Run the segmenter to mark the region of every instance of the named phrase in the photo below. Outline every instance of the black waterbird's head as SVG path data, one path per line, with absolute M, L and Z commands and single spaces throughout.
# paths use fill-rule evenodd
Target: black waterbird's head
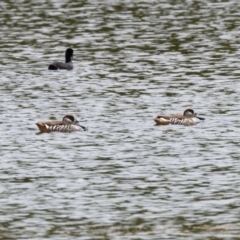
M 65 55 L 66 63 L 71 62 L 71 60 L 73 56 L 73 52 L 74 52 L 72 48 L 68 48 L 65 53 Z

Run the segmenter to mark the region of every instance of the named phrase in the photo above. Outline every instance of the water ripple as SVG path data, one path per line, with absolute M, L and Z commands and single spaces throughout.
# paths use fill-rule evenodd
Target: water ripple
M 57 1 L 19 2 L 7 0 L 1 4 L 2 37 L 0 41 L 2 50 L 0 94 L 1 132 L 1 200 L 0 239 L 129 239 L 184 239 L 215 239 L 238 238 L 240 226 L 238 222 L 239 200 L 238 196 L 239 142 L 239 70 L 239 2 L 235 0 L 221 1 L 143 1 L 83 1 L 79 3 L 72 0 Z M 36 121 L 51 119 L 61 119 L 67 113 L 73 113 L 88 130 L 87 132 L 67 134 L 37 134 Z M 207 119 L 193 127 L 175 126 L 154 126 L 154 117 L 161 113 L 182 113 L 188 106 Z M 69 46 L 74 49 L 74 71 L 50 71 L 46 68 L 51 61 L 64 60 L 64 52 Z

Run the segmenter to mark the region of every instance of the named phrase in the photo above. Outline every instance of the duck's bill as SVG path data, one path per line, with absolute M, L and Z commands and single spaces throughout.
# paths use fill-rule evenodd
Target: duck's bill
M 76 121 L 75 124 L 79 126 L 85 131 L 87 131 L 87 128 L 81 125 L 80 125 L 78 121 Z
M 195 117 L 199 119 L 200 120 L 204 120 L 206 119 L 195 115 Z
M 83 130 L 86 131 L 87 131 L 87 127 L 85 127 L 79 124 L 80 128 L 81 126 Z

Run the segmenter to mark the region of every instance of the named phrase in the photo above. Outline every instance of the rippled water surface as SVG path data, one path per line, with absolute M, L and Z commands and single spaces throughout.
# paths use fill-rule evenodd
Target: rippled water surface
M 188 0 L 132 1 L 128 0 L 82 1 L 67 0 L 25 1 L 0 1 L 1 38 L 0 85 L 1 134 L 0 139 L 0 239 L 54 239 L 58 240 L 81 239 L 147 239 L 151 240 L 168 239 L 196 240 L 201 239 L 240 239 L 240 202 L 239 198 L 240 184 L 240 121 L 239 117 L 240 89 L 240 0 Z M 40 120 L 61 119 L 67 113 L 73 113 L 83 125 L 88 127 L 88 132 L 39 134 L 35 123 Z M 188 106 L 207 119 L 193 127 L 175 126 L 155 126 L 153 118 L 160 114 L 182 113 Z M 67 47 L 74 48 L 74 71 L 47 71 L 48 64 L 55 60 L 64 60 L 64 53 Z

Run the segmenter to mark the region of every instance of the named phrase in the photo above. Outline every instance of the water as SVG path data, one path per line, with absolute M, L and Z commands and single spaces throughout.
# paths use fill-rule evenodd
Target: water
M 240 239 L 239 166 L 240 125 L 239 114 L 240 90 L 239 50 L 240 46 L 239 1 L 193 1 L 189 0 L 163 1 L 83 1 L 78 3 L 72 0 L 26 1 L 5 1 L 0 2 L 1 39 L 0 88 L 1 135 L 0 188 L 0 239 L 150 239 Z M 87 132 L 67 134 L 37 134 L 36 121 L 61 118 L 67 113 L 73 113 L 83 125 L 89 127 Z M 193 127 L 175 126 L 155 126 L 153 118 L 160 114 L 182 113 L 189 106 L 207 120 Z M 65 51 L 69 46 L 74 49 L 74 71 L 47 71 L 48 64 L 55 60 L 63 60 Z

